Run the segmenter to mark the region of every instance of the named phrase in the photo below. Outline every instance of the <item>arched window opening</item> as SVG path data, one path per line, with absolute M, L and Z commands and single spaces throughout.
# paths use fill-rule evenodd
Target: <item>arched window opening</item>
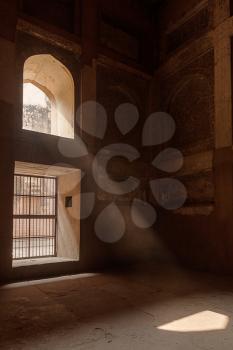
M 36 55 L 28 58 L 25 63 L 24 67 L 23 88 L 23 129 L 68 138 L 74 138 L 74 82 L 71 74 L 67 68 L 60 62 L 50 55 Z

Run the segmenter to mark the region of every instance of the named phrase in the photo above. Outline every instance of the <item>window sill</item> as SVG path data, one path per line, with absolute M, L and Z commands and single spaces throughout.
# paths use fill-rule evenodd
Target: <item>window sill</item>
M 20 260 L 14 260 L 12 264 L 13 269 L 15 268 L 31 266 L 35 266 L 51 264 L 64 263 L 71 263 L 80 261 L 77 259 L 78 260 L 73 259 L 56 257 L 51 257 L 47 258 L 40 258 Z

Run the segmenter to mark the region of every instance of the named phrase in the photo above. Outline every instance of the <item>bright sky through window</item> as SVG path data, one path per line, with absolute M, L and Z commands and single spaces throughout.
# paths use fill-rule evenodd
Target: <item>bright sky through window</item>
M 49 99 L 47 97 L 43 92 L 43 91 L 38 88 L 34 85 L 30 83 L 26 83 L 24 84 L 23 97 L 23 104 L 26 105 L 38 105 L 42 107 L 46 108 L 47 104 L 47 102 L 45 102 Z
M 51 103 L 49 99 L 45 93 L 34 85 L 30 83 L 25 83 L 23 91 L 23 129 L 29 130 L 42 133 L 51 134 Z

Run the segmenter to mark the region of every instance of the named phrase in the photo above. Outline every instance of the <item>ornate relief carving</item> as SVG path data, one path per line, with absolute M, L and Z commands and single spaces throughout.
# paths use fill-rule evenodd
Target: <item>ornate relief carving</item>
M 195 147 L 198 142 L 198 147 L 206 148 L 208 145 L 210 136 L 212 132 L 211 111 L 212 108 L 210 99 L 211 91 L 210 85 L 208 79 L 202 75 L 194 75 L 186 78 L 184 82 L 179 87 L 169 103 L 169 113 L 172 115 L 176 122 L 177 130 L 173 141 L 176 145 L 176 147 L 185 148 Z

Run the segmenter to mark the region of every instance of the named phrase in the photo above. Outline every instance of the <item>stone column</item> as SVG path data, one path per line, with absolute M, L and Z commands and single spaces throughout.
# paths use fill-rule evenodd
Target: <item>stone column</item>
M 232 0 L 212 0 L 214 16 L 213 17 L 213 23 L 214 27 L 216 27 L 227 19 L 230 15 L 230 1 Z

